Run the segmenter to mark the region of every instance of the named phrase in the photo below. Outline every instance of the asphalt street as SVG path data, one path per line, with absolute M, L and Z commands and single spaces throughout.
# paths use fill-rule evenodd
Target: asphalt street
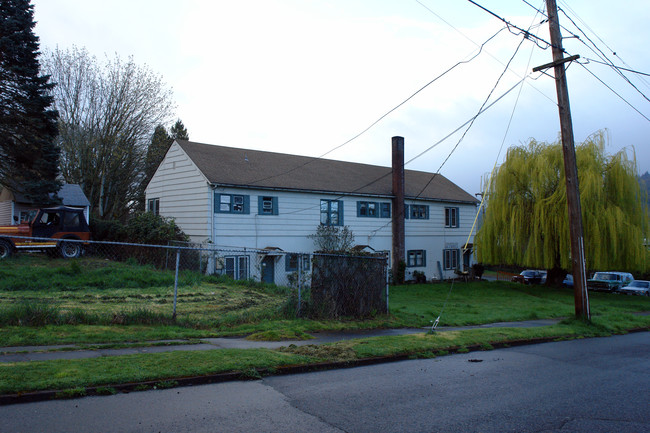
M 227 383 L 76 399 L 0 406 L 0 432 L 68 432 L 85 431 L 108 432 L 449 432 L 534 432 L 555 433 L 578 432 L 650 432 L 650 333 L 643 332 L 620 336 L 550 343 L 345 369 L 265 378 L 257 381 Z

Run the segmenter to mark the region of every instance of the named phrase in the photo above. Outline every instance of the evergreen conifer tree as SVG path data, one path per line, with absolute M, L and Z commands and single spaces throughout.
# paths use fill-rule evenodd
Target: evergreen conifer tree
M 174 125 L 170 128 L 170 134 L 172 141 L 178 139 L 185 140 L 189 140 L 189 136 L 188 132 L 183 123 L 179 118 Z
M 53 86 L 49 81 L 49 77 L 40 74 L 38 37 L 34 33 L 33 7 L 28 0 L 1 0 L 0 5 L 0 183 L 24 195 L 26 199 L 40 205 L 45 205 L 55 201 L 60 184 L 57 180 L 60 151 L 55 142 L 57 134 L 57 112 L 51 108 L 53 100 L 49 93 Z

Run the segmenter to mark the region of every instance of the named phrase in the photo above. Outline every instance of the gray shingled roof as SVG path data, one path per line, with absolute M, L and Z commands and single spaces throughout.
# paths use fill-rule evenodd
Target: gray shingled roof
M 211 183 L 219 185 L 327 192 L 339 194 L 352 194 L 392 196 L 391 168 L 364 164 L 254 150 L 243 149 L 177 140 L 178 144 L 192 160 Z M 460 202 L 478 202 L 475 198 L 441 175 L 405 169 L 405 197 Z
M 90 202 L 84 193 L 80 185 L 76 184 L 63 184 L 61 188 L 57 194 L 62 200 L 62 204 L 66 206 L 85 207 L 90 206 Z
M 76 184 L 63 184 L 57 194 L 57 195 L 61 200 L 61 204 L 66 206 L 83 207 L 90 206 L 90 202 L 84 193 L 80 185 Z M 14 199 L 17 203 L 21 203 L 35 205 L 21 193 L 13 190 Z

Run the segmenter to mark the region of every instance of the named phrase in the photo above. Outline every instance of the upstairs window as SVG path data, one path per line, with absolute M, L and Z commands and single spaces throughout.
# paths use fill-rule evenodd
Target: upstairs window
M 268 196 L 258 196 L 258 215 L 278 215 L 278 197 Z
M 429 217 L 429 206 L 427 205 L 410 205 L 409 208 L 409 215 L 410 219 L 428 219 Z
M 320 202 L 320 221 L 322 225 L 331 226 L 343 226 L 343 202 L 339 200 L 326 200 L 322 199 Z
M 357 217 L 384 218 L 390 218 L 391 214 L 391 203 L 385 203 L 362 201 L 357 201 Z
M 381 203 L 380 206 L 380 217 L 383 218 L 390 218 L 391 216 L 391 203 Z
M 215 194 L 215 213 L 225 213 L 248 214 L 250 213 L 250 197 L 247 195 L 223 194 Z
M 358 217 L 378 217 L 378 203 L 374 202 L 360 201 L 357 204 L 357 213 Z
M 459 208 L 453 207 L 445 207 L 445 227 L 450 228 L 459 228 Z

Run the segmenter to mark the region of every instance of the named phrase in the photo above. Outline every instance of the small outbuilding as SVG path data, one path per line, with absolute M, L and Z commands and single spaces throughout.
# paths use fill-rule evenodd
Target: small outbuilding
M 15 191 L 8 187 L 0 185 L 0 225 L 10 225 L 31 220 L 36 214 L 38 208 L 42 207 L 42 204 L 32 202 L 19 192 Z M 57 195 L 61 200 L 61 205 L 70 207 L 83 209 L 87 224 L 89 223 L 90 203 L 79 184 L 63 184 Z

